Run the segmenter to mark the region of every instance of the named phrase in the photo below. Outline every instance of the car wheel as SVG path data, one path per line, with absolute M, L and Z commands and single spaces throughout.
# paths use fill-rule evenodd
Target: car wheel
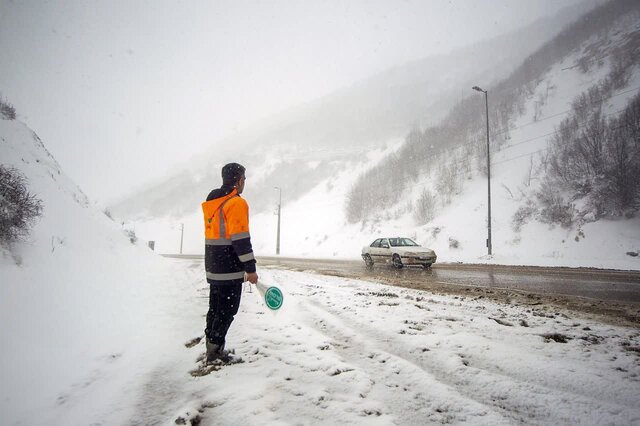
M 424 268 L 427 269 L 431 268 L 432 264 L 430 263 L 426 263 L 425 265 L 424 263 Z
M 392 258 L 393 266 L 398 269 L 402 268 L 403 266 L 402 262 L 399 255 L 398 254 L 394 254 Z
M 367 268 L 372 268 L 374 264 L 374 263 L 370 255 L 366 254 L 364 257 L 365 264 Z

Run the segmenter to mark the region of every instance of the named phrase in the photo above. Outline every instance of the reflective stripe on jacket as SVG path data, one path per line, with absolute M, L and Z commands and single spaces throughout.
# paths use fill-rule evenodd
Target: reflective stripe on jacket
M 252 249 L 249 230 L 249 211 L 247 202 L 234 189 L 227 194 L 214 198 L 202 203 L 202 207 L 204 218 L 205 240 L 205 265 L 208 281 L 227 281 L 243 279 L 245 272 L 255 272 L 255 259 Z

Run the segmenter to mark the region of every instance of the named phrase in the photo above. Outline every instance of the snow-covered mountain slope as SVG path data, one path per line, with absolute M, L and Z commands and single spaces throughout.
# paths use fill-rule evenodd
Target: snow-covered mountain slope
M 289 256 L 358 258 L 362 246 L 383 235 L 412 237 L 419 242 L 436 250 L 440 262 L 481 262 L 557 266 L 577 266 L 622 269 L 640 269 L 640 257 L 627 254 L 637 254 L 640 249 L 640 220 L 636 218 L 605 219 L 580 223 L 566 229 L 532 220 L 516 230 L 513 224 L 514 213 L 539 186 L 544 176 L 541 162 L 557 126 L 570 113 L 572 100 L 608 75 L 614 65 L 613 55 L 603 56 L 640 31 L 637 15 L 632 13 L 622 18 L 606 32 L 597 32 L 544 72 L 528 85 L 520 107 L 508 120 L 509 130 L 492 153 L 492 235 L 493 257 L 487 258 L 487 180 L 482 173 L 464 161 L 481 166 L 485 132 L 480 128 L 474 137 L 482 145 L 471 153 L 474 158 L 461 159 L 458 147 L 436 158 L 423 159 L 433 162 L 431 170 L 412 177 L 406 184 L 399 202 L 391 207 L 373 205 L 366 220 L 353 224 L 346 222 L 346 206 L 349 192 L 360 175 L 398 151 L 404 145 L 402 140 L 390 141 L 386 148 L 368 150 L 351 148 L 351 156 L 343 158 L 337 167 L 320 155 L 295 166 L 314 172 L 306 175 L 315 182 L 311 190 L 299 196 L 287 191 L 289 183 L 271 179 L 269 172 L 276 160 L 266 155 L 261 168 L 248 170 L 246 197 L 251 205 L 255 194 L 251 190 L 256 181 L 265 180 L 273 186 L 283 187 L 281 254 Z M 184 253 L 202 253 L 202 227 L 198 201 L 194 203 L 192 213 L 173 220 L 136 222 L 143 237 L 157 241 L 160 252 L 177 252 L 181 242 L 177 223 L 185 223 Z M 277 217 L 273 214 L 276 209 L 278 192 L 270 187 L 263 196 L 270 197 L 272 209 L 262 212 L 252 210 L 251 226 L 255 251 L 260 255 L 275 254 Z M 640 89 L 640 68 L 631 67 L 626 85 L 616 90 L 603 104 L 604 115 L 615 116 Z M 435 217 L 426 223 L 415 218 L 416 202 L 426 188 L 436 195 Z M 448 200 L 436 190 L 440 165 L 448 165 L 458 179 L 458 187 Z M 592 58 L 590 65 L 583 68 L 584 58 Z
M 0 163 L 21 170 L 28 181 L 29 191 L 42 200 L 44 208 L 27 241 L 0 248 L 0 337 L 3 346 L 0 352 L 0 424 L 86 424 L 86 404 L 99 419 L 102 414 L 122 409 L 109 402 L 120 393 L 123 385 L 135 379 L 137 369 L 144 354 L 155 350 L 171 328 L 159 313 L 166 306 L 157 302 L 165 297 L 169 300 L 178 297 L 167 287 L 169 267 L 142 243 L 132 244 L 120 226 L 92 207 L 83 193 L 66 175 L 35 134 L 20 121 L 0 119 Z M 153 298 L 157 303 L 149 304 L 148 298 Z
M 271 208 L 272 186 L 286 187 L 287 200 L 294 200 L 328 177 L 361 158 L 360 152 L 380 148 L 390 141 L 403 137 L 413 125 L 432 125 L 438 123 L 481 74 L 485 82 L 497 81 L 505 77 L 530 54 L 593 6 L 593 1 L 586 1 L 563 10 L 556 15 L 541 19 L 527 27 L 444 55 L 426 58 L 398 66 L 325 96 L 282 112 L 257 123 L 247 123 L 246 129 L 221 141 L 212 141 L 211 150 L 197 155 L 180 169 L 168 171 L 167 177 L 136 191 L 110 207 L 116 216 L 128 219 L 182 217 L 218 182 L 220 169 L 226 162 L 237 161 L 251 169 L 252 185 L 246 190 L 255 212 Z M 267 174 L 256 171 L 269 165 Z M 320 161 L 319 168 L 306 164 Z
M 482 152 L 465 151 L 467 146 L 463 145 L 444 151 L 440 156 L 428 157 L 424 161 L 439 161 L 438 166 L 447 166 L 455 182 L 453 194 L 446 195 L 438 190 L 443 174 L 437 167 L 423 168 L 421 173 L 397 188 L 402 194 L 397 206 L 367 213 L 371 225 L 370 240 L 380 234 L 413 236 L 438 251 L 440 261 L 482 262 L 487 261 L 500 263 L 640 269 L 640 261 L 637 255 L 640 247 L 640 220 L 636 217 L 602 218 L 594 222 L 594 217 L 577 220 L 570 226 L 550 225 L 531 218 L 518 229 L 513 220 L 517 210 L 540 189 L 545 177 L 544 163 L 548 161 L 549 146 L 559 123 L 573 113 L 571 106 L 576 97 L 598 85 L 610 84 L 612 72 L 620 68 L 620 62 L 615 59 L 619 48 L 634 52 L 640 30 L 638 10 L 622 15 L 607 30 L 595 33 L 528 85 L 521 107 L 508 120 L 508 131 L 501 131 L 503 140 L 492 144 L 492 231 L 493 259 L 484 258 L 487 229 L 487 178 L 469 163 L 483 167 Z M 629 61 L 628 78 L 599 104 L 603 117 L 616 117 L 640 90 L 640 65 Z M 434 217 L 424 225 L 414 217 L 416 201 L 424 190 L 429 190 L 436 198 Z M 394 167 L 394 161 L 389 161 L 389 167 Z
M 286 205 L 283 211 L 282 254 L 317 257 L 357 257 L 362 246 L 381 236 L 408 236 L 436 250 L 440 262 L 483 262 L 559 266 L 578 266 L 623 269 L 640 269 L 640 257 L 634 256 L 640 249 L 640 217 L 586 221 L 567 228 L 531 220 L 518 230 L 513 225 L 514 214 L 526 199 L 539 188 L 545 173 L 541 165 L 557 125 L 570 113 L 572 101 L 580 94 L 604 79 L 615 65 L 611 55 L 602 59 L 602 53 L 613 50 L 640 30 L 640 22 L 634 14 L 621 18 L 608 33 L 595 35 L 554 65 L 532 84 L 519 114 L 510 118 L 508 137 L 492 154 L 492 235 L 493 257 L 487 257 L 487 182 L 486 177 L 469 165 L 484 161 L 480 156 L 469 158 L 461 154 L 465 147 L 454 148 L 437 157 L 427 157 L 424 161 L 440 161 L 395 189 L 403 194 L 391 208 L 381 202 L 378 209 L 374 203 L 365 221 L 346 225 L 344 208 L 353 174 L 346 172 L 338 178 L 339 184 L 324 182 L 296 203 Z M 636 66 L 631 69 L 627 83 L 606 99 L 602 107 L 604 116 L 615 116 L 640 89 L 640 67 Z M 273 253 L 274 217 L 259 214 L 252 224 L 258 237 L 257 252 Z M 416 202 L 425 189 L 435 194 L 434 217 L 425 224 L 415 218 Z M 439 175 L 438 166 L 449 166 L 458 182 L 449 201 L 437 190 Z M 594 59 L 587 71 L 578 66 L 586 56 Z

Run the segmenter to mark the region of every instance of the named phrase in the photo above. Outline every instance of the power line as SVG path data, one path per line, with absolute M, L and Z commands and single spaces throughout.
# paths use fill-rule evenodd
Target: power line
M 549 149 L 551 147 L 545 147 L 535 151 L 490 163 L 496 165 L 505 163 L 525 157 L 534 155 Z M 411 185 L 405 185 L 403 189 L 414 189 L 424 187 L 434 184 L 434 179 L 430 175 L 427 179 L 419 180 Z M 451 162 L 445 165 L 447 167 L 452 167 L 464 165 L 474 159 L 479 158 L 476 154 L 475 155 Z M 513 146 L 534 140 L 557 133 L 557 131 L 523 141 L 505 148 L 507 149 Z M 406 182 L 415 179 L 415 176 L 407 176 L 393 182 L 396 183 Z M 452 176 L 458 177 L 463 176 L 471 172 L 471 170 L 466 170 L 461 172 L 452 173 Z M 622 124 L 609 130 L 616 130 L 625 127 L 629 127 L 629 124 Z M 584 122 L 580 123 L 577 129 L 582 129 L 590 122 L 586 120 Z M 616 111 L 604 115 L 602 116 L 607 116 L 622 112 L 627 108 Z M 328 206 L 328 203 L 312 203 L 313 206 Z
M 517 159 L 535 154 L 549 149 L 549 147 L 545 147 L 533 152 L 528 153 L 524 154 L 514 157 L 495 162 L 494 165 L 501 164 L 503 163 L 512 161 Z
M 545 147 L 533 152 L 506 159 L 492 164 L 499 164 L 507 162 L 530 155 L 532 155 L 549 149 L 552 147 Z M 621 125 L 614 127 L 608 130 L 617 130 L 626 127 L 631 127 L 631 125 L 626 123 Z M 581 128 L 583 126 L 581 126 L 577 128 Z
M 460 150 L 469 149 L 473 150 L 477 148 L 468 144 L 461 144 L 451 148 L 443 146 L 436 150 L 430 151 L 424 156 L 411 157 L 410 161 L 415 162 L 421 160 L 435 159 L 438 155 L 449 153 L 455 155 L 455 151 Z M 535 121 L 528 122 L 516 127 L 503 130 L 493 135 L 494 139 L 497 135 L 516 130 L 551 119 L 568 113 L 574 111 L 572 107 L 571 109 L 554 114 Z M 551 132 L 510 144 L 508 146 L 501 148 L 498 152 L 504 151 L 519 145 L 537 140 L 557 134 L 557 130 Z M 481 158 L 476 154 L 474 155 L 468 155 L 464 158 L 448 163 L 444 166 L 452 167 L 459 166 L 466 166 L 473 160 Z M 512 161 L 524 157 L 534 155 L 550 148 L 546 147 L 539 150 L 494 162 L 490 165 L 497 165 Z M 632 92 L 640 88 L 640 86 L 634 87 L 599 99 L 589 103 L 591 105 Z M 404 186 L 405 189 L 425 187 L 427 183 L 433 184 L 433 179 L 430 175 L 426 180 L 419 181 L 412 185 Z M 407 176 L 393 181 L 396 184 L 415 180 L 416 176 Z M 360 150 L 344 150 L 345 153 L 359 153 L 370 152 L 369 148 Z M 472 170 L 466 170 L 461 172 L 453 173 L 453 176 L 458 177 L 472 172 Z M 602 117 L 606 117 L 623 112 L 626 108 L 605 114 Z M 312 203 L 311 205 L 319 205 L 323 206 L 334 205 L 327 203 Z M 581 128 L 590 121 L 586 120 L 579 124 L 577 128 Z M 406 145 L 402 145 L 395 153 L 402 149 Z M 369 172 L 374 169 L 371 168 L 363 173 Z
M 458 150 L 470 149 L 473 150 L 477 148 L 468 144 L 461 144 L 454 147 L 441 146 L 439 149 L 430 151 L 426 155 L 422 156 L 413 157 L 408 160 L 414 162 L 424 160 L 432 159 L 441 154 L 448 153 L 453 153 Z M 547 120 L 572 112 L 573 108 L 533 121 L 525 123 L 519 126 L 502 130 L 492 135 L 493 139 L 502 134 L 540 123 Z M 499 152 L 509 149 L 516 146 L 556 134 L 556 130 L 548 133 L 514 143 L 500 149 Z M 632 92 L 640 88 L 640 85 L 599 99 L 589 103 L 591 105 Z M 364 148 L 352 150 L 348 149 L 343 149 L 338 152 L 345 155 L 362 154 L 371 152 L 371 149 Z M 327 148 L 316 150 L 317 152 L 336 151 Z M 609 116 L 620 112 L 624 109 L 605 114 L 603 116 Z M 393 155 L 408 145 L 403 143 Z M 481 158 L 476 155 L 472 155 L 466 158 L 472 159 Z M 396 182 L 408 181 L 411 177 L 397 180 Z M 362 173 L 366 173 L 379 165 L 380 162 L 368 170 Z M 384 152 L 387 148 L 378 147 Z M 490 164 L 499 164 L 493 162 Z
M 540 123 L 545 121 L 568 113 L 573 111 L 573 107 L 564 111 L 536 120 L 528 122 L 516 127 L 504 129 L 490 135 L 495 140 L 496 137 L 502 134 Z M 325 152 L 338 153 L 345 155 L 361 154 L 371 152 L 371 148 L 351 149 L 345 149 L 345 148 L 338 150 L 330 148 L 325 148 L 312 151 L 315 153 Z M 640 85 L 599 99 L 589 103 L 591 105 L 632 92 L 636 90 L 640 89 Z M 444 146 L 436 151 L 431 151 L 430 154 L 435 152 L 435 155 L 444 152 L 446 152 L 458 149 L 463 149 L 469 146 L 465 144 L 463 144 L 450 148 Z M 425 159 L 431 157 L 431 155 L 424 157 L 417 157 L 417 159 Z M 280 158 L 286 158 L 293 159 L 294 157 L 286 155 Z M 390 148 L 377 147 L 380 149 L 383 151 Z M 400 151 L 406 145 L 402 144 L 399 148 Z M 550 135 L 556 132 L 552 132 L 545 135 Z M 511 144 L 508 146 L 514 146 L 518 144 Z M 544 135 L 535 137 L 538 138 L 543 137 Z M 613 113 L 609 113 L 604 115 L 607 116 Z M 523 143 L 527 141 L 523 141 L 518 143 Z
M 462 144 L 450 149 L 443 148 L 434 153 L 433 151 L 429 152 L 426 156 L 413 157 L 411 161 L 434 159 L 437 155 L 470 147 L 467 145 Z M 500 148 L 497 152 L 503 152 L 519 145 L 551 136 L 557 134 L 557 130 L 554 131 L 516 142 Z M 466 162 L 482 158 L 477 155 L 469 155 L 462 159 L 447 163 L 452 166 L 464 166 Z M 408 176 L 393 182 L 395 183 L 406 182 L 413 179 L 413 176 Z M 626 108 L 605 114 L 601 116 L 606 117 L 623 112 Z M 582 128 L 589 123 L 588 119 L 578 123 L 578 129 Z M 502 160 L 498 162 L 492 162 L 491 165 L 504 163 L 508 160 Z M 457 176 L 464 174 L 462 173 L 456 173 Z M 469 173 L 465 171 L 464 173 Z
M 442 147 L 438 150 L 429 152 L 426 156 L 412 157 L 410 161 L 426 160 L 434 157 L 442 153 L 463 149 L 469 149 L 469 144 L 461 144 L 452 148 Z M 513 128 L 494 134 L 494 137 L 508 131 L 514 131 L 530 125 L 539 123 L 546 120 L 566 114 L 575 110 L 572 108 L 567 110 L 539 120 L 526 123 L 520 126 Z M 540 135 L 514 143 L 500 149 L 502 151 L 518 145 L 536 140 L 556 134 L 556 129 L 555 131 Z M 640 88 L 640 86 L 635 87 L 622 91 L 607 97 L 602 98 L 589 104 L 592 105 L 596 103 L 632 92 Z M 615 114 L 617 114 L 625 110 L 625 108 L 602 115 L 605 117 Z M 479 158 L 476 154 L 468 158 Z M 585 123 L 584 122 L 579 124 L 581 125 Z M 476 149 L 472 147 L 471 149 Z
M 503 151 L 522 144 L 525 143 L 540 139 L 541 138 L 550 136 L 556 134 L 558 130 L 553 130 L 555 131 L 542 135 L 538 136 L 518 142 L 510 144 L 500 150 Z M 602 115 L 602 117 L 606 117 L 623 112 L 627 108 L 624 108 L 619 110 L 608 113 Z M 578 128 L 580 128 L 584 125 L 588 124 L 589 120 L 588 119 L 578 124 Z
M 613 53 L 609 53 L 597 58 L 589 58 L 589 62 L 593 62 L 600 61 L 608 57 L 613 55 Z M 561 71 L 573 69 L 581 65 L 582 64 L 576 63 L 573 66 L 562 68 Z
M 575 109 L 571 108 L 564 111 L 536 120 L 523 124 L 517 127 L 504 129 L 493 134 L 493 137 L 515 130 L 517 130 L 527 126 L 539 123 L 543 121 L 563 115 L 573 111 Z M 606 97 L 604 97 L 589 103 L 588 105 L 591 105 L 599 103 L 634 91 L 640 89 L 640 85 Z
M 525 157 L 534 155 L 548 150 L 551 147 L 545 147 L 532 152 L 531 152 L 491 163 L 492 165 L 496 165 L 505 163 Z M 434 180 L 430 175 L 428 178 L 418 181 L 411 185 L 404 186 L 404 189 L 409 189 L 426 188 L 435 184 Z M 305 207 L 311 206 L 318 207 L 325 207 L 329 206 L 333 207 L 337 204 L 345 203 L 342 201 L 338 201 L 334 203 L 320 202 L 309 203 L 305 204 Z M 453 173 L 452 176 L 459 177 L 471 172 L 470 171 Z M 397 182 L 407 181 L 414 178 L 413 175 L 399 180 Z M 627 127 L 630 125 L 627 124 L 618 126 L 610 130 L 615 130 L 623 127 Z M 462 162 L 458 161 L 449 164 L 450 166 L 454 166 Z M 401 200 L 396 206 L 401 209 L 403 206 Z M 411 202 L 414 200 L 408 200 Z

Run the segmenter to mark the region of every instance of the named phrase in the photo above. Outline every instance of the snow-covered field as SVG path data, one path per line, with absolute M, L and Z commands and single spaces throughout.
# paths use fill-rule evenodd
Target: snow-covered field
M 230 332 L 229 342 L 246 361 L 190 382 L 191 395 L 184 397 L 184 404 L 175 415 L 188 418 L 204 407 L 203 419 L 210 423 L 273 424 L 345 423 L 358 424 L 422 424 L 437 423 L 510 424 L 518 422 L 556 424 L 632 424 L 640 421 L 640 333 L 636 330 L 603 325 L 542 307 L 497 305 L 481 299 L 443 296 L 358 281 L 279 270 L 262 270 L 262 279 L 269 284 L 277 284 L 285 291 L 285 306 L 275 314 L 266 309 L 256 292 L 243 294 L 242 308 Z M 186 351 L 190 360 L 202 351 L 202 345 Z
M 360 281 L 273 269 L 259 269 L 262 283 L 279 285 L 286 297 L 281 311 L 269 311 L 255 288 L 245 287 L 241 307 L 228 336 L 228 344 L 245 363 L 227 366 L 202 377 L 191 376 L 204 350 L 204 341 L 188 349 L 185 344 L 202 334 L 208 293 L 201 261 L 167 260 L 160 273 L 150 277 L 142 292 L 122 293 L 123 306 L 142 312 L 114 315 L 106 325 L 107 335 L 90 325 L 77 330 L 71 341 L 85 343 L 83 358 L 62 370 L 46 358 L 68 354 L 67 344 L 40 351 L 37 328 L 31 331 L 30 346 L 35 358 L 9 367 L 3 355 L 2 424 L 178 424 L 199 418 L 203 424 L 418 424 L 445 423 L 492 424 L 637 424 L 640 420 L 640 331 L 633 329 L 606 325 L 542 306 L 499 305 L 480 298 L 445 296 Z M 99 300 L 92 304 L 94 316 L 101 317 L 112 305 Z M 38 329 L 45 334 L 57 326 L 47 321 Z M 119 329 L 121 336 L 108 333 Z M 67 376 L 66 381 L 51 375 Z

